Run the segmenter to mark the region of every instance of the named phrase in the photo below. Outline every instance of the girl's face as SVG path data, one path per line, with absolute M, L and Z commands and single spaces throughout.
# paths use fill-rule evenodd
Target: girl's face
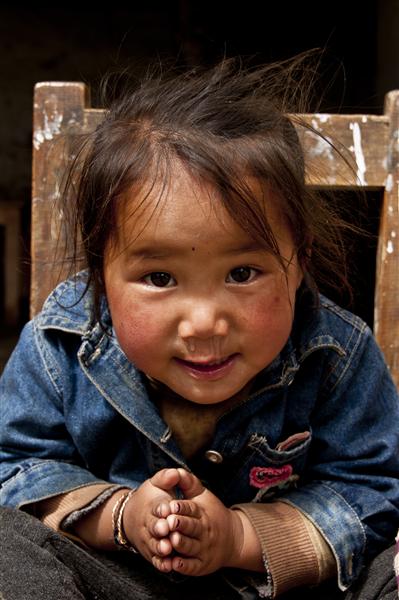
M 201 404 L 216 404 L 234 396 L 280 353 L 290 334 L 293 320 L 295 294 L 302 278 L 289 229 L 272 204 L 267 210 L 267 215 L 287 267 L 283 269 L 277 258 L 257 245 L 231 218 L 221 204 L 214 189 L 197 183 L 182 169 L 176 169 L 167 190 L 159 201 L 160 188 L 154 187 L 147 198 L 134 193 L 120 214 L 118 240 L 108 246 L 105 257 L 105 286 L 115 333 L 125 354 L 141 371 L 164 384 L 187 400 Z M 139 215 L 133 211 L 144 199 L 143 209 Z

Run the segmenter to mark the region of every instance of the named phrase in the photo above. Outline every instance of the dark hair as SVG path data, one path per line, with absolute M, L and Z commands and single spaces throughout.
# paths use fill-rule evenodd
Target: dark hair
M 261 205 L 251 192 L 247 183 L 249 175 L 254 177 L 274 192 L 282 214 L 291 229 L 298 258 L 304 272 L 307 286 L 315 291 L 322 280 L 334 281 L 337 287 L 349 287 L 343 266 L 342 222 L 330 204 L 316 191 L 305 185 L 305 169 L 303 152 L 297 130 L 303 123 L 289 115 L 308 111 L 309 74 L 313 74 L 314 66 L 306 55 L 280 63 L 253 68 L 244 68 L 239 60 L 229 58 L 211 68 L 177 74 L 173 71 L 149 74 L 139 83 L 115 88 L 102 121 L 94 132 L 86 137 L 78 152 L 67 181 L 65 206 L 71 216 L 76 251 L 78 237 L 82 242 L 89 275 L 88 284 L 94 291 L 96 317 L 99 318 L 99 302 L 104 290 L 103 273 L 104 250 L 117 231 L 117 214 L 132 189 L 167 177 L 172 162 L 178 159 L 193 177 L 206 182 L 218 190 L 221 201 L 232 218 L 250 235 L 282 259 L 274 236 Z

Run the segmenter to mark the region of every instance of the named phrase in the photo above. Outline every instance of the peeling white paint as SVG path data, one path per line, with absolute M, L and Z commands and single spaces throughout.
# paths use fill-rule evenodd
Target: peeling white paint
M 336 176 L 330 175 L 328 176 L 327 177 L 327 183 L 330 185 L 336 185 L 337 181 L 337 180 Z
M 393 188 L 394 181 L 393 180 L 393 175 L 390 173 L 389 173 L 386 179 L 385 186 L 385 188 L 387 192 L 391 192 Z
M 68 121 L 68 126 L 77 125 L 79 124 L 79 122 L 76 111 L 71 111 L 71 115 Z
M 390 205 L 388 207 L 388 213 L 389 215 L 393 215 L 394 211 L 393 207 L 394 206 Z
M 365 115 L 363 115 L 362 118 L 362 123 L 367 123 L 368 119 L 369 118 Z
M 374 331 L 374 335 L 377 336 L 379 332 L 379 321 L 377 312 L 375 310 L 374 315 L 374 328 L 373 326 Z
M 41 87 L 49 88 L 47 87 L 54 88 L 61 87 L 63 88 L 68 87 L 75 88 L 77 87 L 81 87 L 81 84 L 77 84 L 76 82 L 54 81 L 41 81 L 43 82 L 38 82 L 35 86 L 35 88 L 43 88 Z
M 390 240 L 388 240 L 386 250 L 388 254 L 392 254 L 394 250 L 394 246 L 392 241 Z
M 33 144 L 35 149 L 39 151 L 41 144 L 45 141 L 52 140 L 54 136 L 59 134 L 61 131 L 61 126 L 63 119 L 63 115 L 58 112 L 57 108 L 53 106 L 50 110 L 45 109 L 43 115 L 43 128 L 36 128 L 34 132 L 33 139 Z
M 311 122 L 312 123 L 312 127 L 316 130 L 319 130 L 319 125 L 315 118 L 313 118 Z
M 396 231 L 391 231 L 391 236 L 392 238 L 396 238 Z
M 330 115 L 328 114 L 316 113 L 315 116 L 321 123 L 325 123 L 329 121 L 330 117 Z
M 359 180 L 362 185 L 366 185 L 365 174 L 366 170 L 366 166 L 363 152 L 362 148 L 361 135 L 361 131 L 358 123 L 350 123 L 350 128 L 353 132 L 353 138 L 354 152 L 357 165 L 357 176 Z
M 324 138 L 319 136 L 313 135 L 313 139 L 317 142 L 313 144 L 309 149 L 309 153 L 313 158 L 322 155 L 326 156 L 329 160 L 334 161 L 334 154 L 332 146 L 329 142 L 329 138 L 324 139 Z
M 50 195 L 50 200 L 55 203 L 61 198 L 61 195 L 59 182 L 56 178 L 55 183 L 55 188 L 54 192 Z
M 60 233 L 62 225 L 64 221 L 64 213 L 61 207 L 58 211 L 54 211 L 50 226 L 50 236 L 52 240 L 59 240 L 60 238 Z

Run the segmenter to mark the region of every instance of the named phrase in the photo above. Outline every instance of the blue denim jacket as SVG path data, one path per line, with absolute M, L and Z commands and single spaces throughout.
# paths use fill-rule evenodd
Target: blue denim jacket
M 47 301 L 41 313 L 26 326 L 0 380 L 1 417 L 0 432 L 0 504 L 18 507 L 95 482 L 113 482 L 134 488 L 159 469 L 178 465 L 193 470 L 226 505 L 256 501 L 266 502 L 278 497 L 305 513 L 329 542 L 337 561 L 340 588 L 345 589 L 356 578 L 365 560 L 392 542 L 399 523 L 399 404 L 396 390 L 369 328 L 358 318 L 321 296 L 319 308 L 311 308 L 309 302 L 299 302 L 290 339 L 279 356 L 258 376 L 254 390 L 248 399 L 219 418 L 212 445 L 188 464 L 147 393 L 145 378 L 127 359 L 114 336 L 105 301 L 101 326 L 92 322 L 91 293 L 81 298 L 83 280 L 76 284 L 70 281 L 62 283 Z

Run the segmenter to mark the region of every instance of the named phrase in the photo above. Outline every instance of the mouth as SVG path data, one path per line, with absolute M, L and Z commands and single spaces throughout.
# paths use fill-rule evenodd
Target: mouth
M 233 366 L 239 355 L 238 353 L 234 353 L 225 358 L 196 361 L 187 360 L 175 357 L 176 363 L 196 378 L 216 379 L 224 376 Z

